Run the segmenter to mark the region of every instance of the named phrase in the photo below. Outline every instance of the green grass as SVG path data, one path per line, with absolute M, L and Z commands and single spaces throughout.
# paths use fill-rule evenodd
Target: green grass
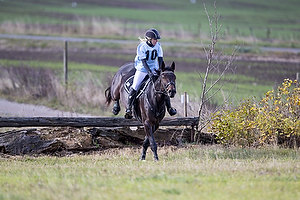
M 28 61 L 24 60 L 16 60 L 0 59 L 0 66 L 4 66 L 8 67 L 11 66 L 18 67 L 25 66 L 37 68 L 47 68 L 57 70 L 63 70 L 63 64 L 62 62 L 48 61 L 50 62 L 44 61 L 40 61 L 32 60 Z M 113 72 L 115 73 L 118 69 L 119 68 L 109 66 L 99 65 L 88 64 L 84 63 L 68 62 L 68 69 L 71 70 L 83 70 L 96 71 L 109 72 Z
M 299 150 L 285 149 L 240 149 L 236 148 L 228 149 L 219 147 L 191 146 L 192 147 L 175 149 L 171 147 L 159 148 L 160 162 L 152 162 L 152 152 L 148 152 L 147 162 L 138 162 L 140 149 L 119 149 L 96 153 L 86 156 L 74 155 L 70 157 L 32 157 L 26 156 L 22 157 L 0 158 L 0 199 L 133 199 L 264 199 L 300 199 L 300 194 L 299 190 L 300 184 L 299 170 L 300 160 Z
M 63 26 L 76 25 L 91 25 L 95 22 L 99 24 L 93 28 L 97 28 L 102 23 L 104 19 L 109 19 L 112 24 L 107 24 L 107 29 L 114 25 L 124 33 L 109 33 L 105 35 L 93 35 L 96 37 L 115 37 L 131 39 L 142 35 L 125 34 L 126 30 L 134 29 L 144 30 L 150 27 L 155 27 L 162 31 L 162 35 L 165 40 L 177 39 L 184 40 L 191 40 L 199 39 L 199 28 L 204 35 L 208 36 L 210 33 L 208 22 L 202 2 L 198 1 L 196 4 L 192 4 L 188 1 L 180 0 L 175 1 L 171 0 L 155 1 L 147 2 L 140 0 L 115 1 L 115 4 L 105 3 L 99 3 L 92 1 L 78 2 L 77 7 L 72 7 L 70 1 L 47 0 L 38 2 L 29 0 L 29 1 L 12 0 L 12 1 L 0 1 L 0 25 L 5 22 L 43 25 L 50 24 L 54 25 L 58 24 Z M 295 0 L 288 0 L 283 3 L 279 0 L 275 0 L 271 2 L 267 0 L 255 0 L 250 2 L 244 0 L 230 1 L 217 1 L 217 10 L 220 15 L 219 24 L 223 25 L 222 32 L 226 32 L 226 40 L 234 41 L 240 38 L 246 43 L 252 44 L 256 42 L 267 42 L 267 45 L 278 45 L 267 39 L 275 39 L 281 41 L 279 45 L 298 47 L 300 37 L 299 30 L 300 26 L 298 22 L 300 2 Z M 205 1 L 210 17 L 214 14 L 213 1 Z M 5 32 L 9 29 L 2 28 L 0 32 Z M 171 32 L 178 36 L 171 36 Z M 61 34 L 54 31 L 52 34 Z M 136 10 L 137 6 L 142 8 Z
M 222 93 L 220 92 L 217 93 L 212 100 L 215 104 L 219 105 L 224 101 L 224 97 L 231 94 L 231 99 L 229 99 L 229 103 L 237 104 L 240 100 L 254 96 L 258 97 L 258 99 L 263 96 L 263 94 L 272 89 L 274 83 L 270 81 L 266 83 L 262 83 L 254 77 L 249 75 L 248 76 L 240 74 L 226 74 L 224 80 L 225 81 L 231 78 L 230 82 L 226 83 L 222 88 Z M 204 78 L 205 74 L 203 73 L 197 73 L 193 72 L 189 73 L 185 72 L 176 72 L 176 76 L 177 78 L 176 82 L 179 93 L 183 93 L 185 90 L 189 95 L 194 96 L 199 98 L 202 91 L 203 76 Z M 220 88 L 223 81 L 214 86 L 214 87 L 208 95 L 208 96 L 214 93 Z M 210 87 L 211 83 L 210 74 L 208 81 L 207 88 Z M 216 74 L 211 80 L 216 80 L 217 76 Z

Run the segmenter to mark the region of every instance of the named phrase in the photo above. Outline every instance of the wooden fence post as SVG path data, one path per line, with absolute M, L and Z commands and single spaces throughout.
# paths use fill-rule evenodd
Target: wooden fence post
M 181 95 L 181 103 L 183 104 L 184 112 L 184 116 L 187 117 L 187 106 L 189 99 L 188 101 L 188 97 L 187 92 L 184 92 L 184 95 Z
M 189 101 L 189 99 L 187 93 L 188 92 L 184 92 L 184 95 L 181 95 L 181 100 L 184 105 L 184 117 L 188 118 L 187 117 L 187 109 L 188 109 L 187 105 Z M 195 136 L 194 131 L 195 124 L 192 124 L 191 127 L 192 128 L 191 131 L 191 142 L 194 142 L 194 134 Z M 198 123 L 197 121 L 197 125 L 198 127 Z
M 68 80 L 68 50 L 67 52 L 68 46 L 67 41 L 64 41 L 64 54 L 63 58 L 64 68 L 64 83 L 67 88 Z
M 184 116 L 187 117 L 187 92 L 184 92 Z

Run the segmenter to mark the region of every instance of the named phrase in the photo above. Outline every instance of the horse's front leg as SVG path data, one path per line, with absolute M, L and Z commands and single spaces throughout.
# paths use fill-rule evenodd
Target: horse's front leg
M 149 139 L 147 135 L 146 134 L 145 139 L 142 146 L 143 146 L 143 148 L 140 160 L 145 160 L 146 156 L 146 154 L 147 150 L 150 145 Z
M 154 155 L 154 160 L 157 161 L 158 161 L 157 148 L 157 146 L 156 142 L 154 138 L 153 132 L 155 131 L 155 126 L 150 124 L 147 120 L 146 122 L 145 120 L 144 127 L 146 134 L 147 138 L 148 137 L 151 149 Z

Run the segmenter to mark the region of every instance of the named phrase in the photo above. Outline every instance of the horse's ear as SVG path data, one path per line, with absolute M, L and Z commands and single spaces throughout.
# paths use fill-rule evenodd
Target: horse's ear
M 161 68 L 162 71 L 166 70 L 165 69 L 165 63 L 166 62 L 162 61 Z
M 175 68 L 175 64 L 173 60 L 171 67 L 171 68 L 174 72 Z

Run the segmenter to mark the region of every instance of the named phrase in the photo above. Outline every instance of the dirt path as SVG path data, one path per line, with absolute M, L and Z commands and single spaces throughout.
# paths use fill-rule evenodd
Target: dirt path
M 43 106 L 35 105 L 20 103 L 12 102 L 4 99 L 0 99 L 0 117 L 8 116 L 25 117 L 87 117 L 91 115 L 87 115 L 81 114 L 68 112 L 56 110 Z

